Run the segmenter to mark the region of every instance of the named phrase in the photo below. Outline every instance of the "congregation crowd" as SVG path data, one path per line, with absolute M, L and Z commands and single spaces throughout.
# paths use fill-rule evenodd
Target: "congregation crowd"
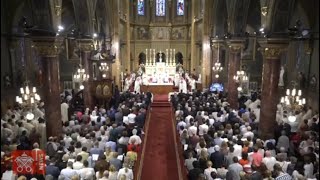
M 310 108 L 305 108 L 299 111 L 295 112 L 296 118 L 295 122 L 289 121 L 287 112 L 280 112 L 282 108 L 278 106 L 277 119 L 277 123 L 274 129 L 274 138 L 264 140 L 259 138 L 260 104 L 261 106 L 260 95 L 252 92 L 251 97 L 242 96 L 239 100 L 239 109 L 232 109 L 226 99 L 226 95 L 221 93 L 203 92 L 198 92 L 191 94 L 187 94 L 181 93 L 172 95 L 171 100 L 175 110 L 175 115 L 177 123 L 177 131 L 180 137 L 180 141 L 183 148 L 184 163 L 188 176 L 189 180 L 219 180 L 223 179 L 232 180 L 248 179 L 253 180 L 271 179 L 280 180 L 312 180 L 319 179 L 319 114 Z
M 233 180 L 248 179 L 257 180 L 264 179 L 287 180 L 312 180 L 319 179 L 319 114 L 310 107 L 295 112 L 296 121 L 292 122 L 288 120 L 288 114 L 279 107 L 276 119 L 277 123 L 274 129 L 274 139 L 259 139 L 259 133 L 260 109 L 261 103 L 259 94 L 254 93 L 249 97 L 240 97 L 238 109 L 232 109 L 226 99 L 226 95 L 222 93 L 204 92 L 198 91 L 190 94 L 182 93 L 175 93 L 170 98 L 174 109 L 177 123 L 177 130 L 183 151 L 184 163 L 188 178 L 192 180 Z M 18 106 L 9 108 L 1 120 L 1 176 L 3 180 L 24 179 L 58 179 L 89 180 L 93 179 L 102 180 L 131 180 L 135 177 L 133 171 L 141 145 L 141 138 L 148 108 L 152 100 L 152 93 L 136 94 L 125 92 L 115 98 L 109 109 L 95 107 L 93 110 L 87 109 L 75 112 L 71 119 L 62 116 L 63 129 L 60 136 L 46 138 L 46 128 L 43 102 L 33 109 L 34 119 L 27 118 L 29 112 Z M 46 174 L 34 176 L 14 174 L 12 170 L 12 151 L 17 150 L 46 150 Z M 70 96 L 64 97 L 61 108 L 68 107 Z
M 151 102 L 151 94 L 134 94 L 126 92 L 113 97 L 114 101 L 108 110 L 102 107 L 75 112 L 67 121 L 60 121 L 63 123 L 61 135 L 52 137 L 46 137 L 46 126 L 45 121 L 43 103 L 31 111 L 34 115 L 33 119 L 26 119 L 27 114 L 30 114 L 30 110 L 24 110 L 19 106 L 9 107 L 7 111 L 1 120 L 1 179 L 8 180 L 12 180 L 17 179 L 22 180 L 26 179 L 81 180 L 131 180 L 135 177 L 133 171 L 137 158 L 137 154 L 140 150 L 141 136 L 144 134 L 143 129 L 148 107 Z M 44 175 L 36 175 L 14 174 L 12 168 L 12 152 L 16 150 L 40 150 L 45 150 L 46 154 L 46 169 Z M 70 102 L 70 95 L 64 97 L 61 109 L 68 106 L 67 102 Z M 60 119 L 57 116 L 57 124 Z

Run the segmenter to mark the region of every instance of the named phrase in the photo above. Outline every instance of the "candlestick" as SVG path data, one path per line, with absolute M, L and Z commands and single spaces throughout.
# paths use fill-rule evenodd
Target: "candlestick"
M 170 62 L 168 58 L 169 57 L 168 53 L 168 49 L 166 49 L 166 64 L 169 64 Z
M 146 49 L 146 66 L 148 66 L 148 49 Z
M 149 57 L 150 65 L 152 65 L 152 49 L 149 49 L 150 59 Z
M 175 56 L 175 49 L 173 49 L 173 63 L 172 61 L 173 65 L 176 61 Z
M 153 49 L 153 64 L 155 67 L 156 63 L 156 49 Z

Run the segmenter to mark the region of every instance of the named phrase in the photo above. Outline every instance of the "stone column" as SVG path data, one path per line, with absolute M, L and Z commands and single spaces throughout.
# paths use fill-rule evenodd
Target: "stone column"
M 60 50 L 61 45 L 62 47 L 63 40 L 52 37 L 32 37 L 33 42 L 34 46 L 41 57 L 43 62 L 44 82 L 44 86 L 43 91 L 44 97 L 42 97 L 45 103 L 45 111 L 46 131 L 47 137 L 53 136 L 57 136 L 61 135 L 62 131 L 61 111 L 60 100 L 60 86 L 59 57 L 58 57 Z
M 240 70 L 241 53 L 241 49 L 242 49 L 244 45 L 244 41 L 242 40 L 230 40 L 227 42 L 229 49 L 228 72 L 228 82 L 227 86 L 228 98 L 228 102 L 230 103 L 230 107 L 234 109 L 237 109 L 238 107 L 238 93 L 237 89 L 238 85 L 233 78 L 237 71 Z
M 263 63 L 262 82 L 261 105 L 261 110 L 259 128 L 259 134 L 260 138 L 266 140 L 274 137 L 274 128 L 276 124 L 276 117 L 277 105 L 280 101 L 278 85 L 280 73 L 281 59 L 281 52 L 287 48 L 288 43 L 288 39 L 267 39 L 258 41 L 261 47 L 260 50 L 263 56 Z
M 83 67 L 85 69 L 85 73 L 88 74 L 89 74 L 89 80 L 84 82 L 83 81 L 84 88 L 83 92 L 84 98 L 84 102 L 85 108 L 89 108 L 92 109 L 94 108 L 94 104 L 92 94 L 92 87 L 91 85 L 93 80 L 93 76 L 92 65 L 90 61 L 91 52 L 94 48 L 93 43 L 91 39 L 81 39 L 80 42 L 80 47 L 82 59 Z

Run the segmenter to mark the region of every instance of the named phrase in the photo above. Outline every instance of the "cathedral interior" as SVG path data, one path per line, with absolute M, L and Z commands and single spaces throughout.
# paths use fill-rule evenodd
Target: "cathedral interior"
M 8 107 L 13 107 L 25 98 L 18 97 L 25 86 L 33 87 L 32 92 L 37 94 L 30 102 L 40 100 L 45 102 L 47 126 L 52 127 L 46 136 L 59 134 L 56 117 L 60 117 L 61 94 L 67 90 L 84 101 L 79 103 L 74 97 L 71 102 L 92 109 L 98 105 L 108 106 L 116 90 L 125 91 L 130 89 L 125 79 L 132 74 L 139 75 L 139 71 L 147 71 L 152 67 L 149 74 L 167 73 L 170 65 L 174 71 L 180 68 L 197 82 L 194 88 L 200 90 L 210 89 L 214 83 L 220 84 L 228 94 L 228 99 L 231 106 L 237 107 L 238 96 L 255 91 L 261 91 L 262 110 L 270 113 L 263 118 L 275 118 L 277 104 L 287 101 L 283 97 L 294 89 L 301 99 L 295 103 L 311 107 L 317 112 L 319 108 L 319 0 L 144 0 L 1 0 L 1 116 L 7 112 Z M 181 90 L 176 87 L 169 89 L 165 86 L 154 88 L 141 84 L 141 91 L 150 90 L 154 94 Z M 158 62 L 165 63 L 159 70 L 154 64 Z

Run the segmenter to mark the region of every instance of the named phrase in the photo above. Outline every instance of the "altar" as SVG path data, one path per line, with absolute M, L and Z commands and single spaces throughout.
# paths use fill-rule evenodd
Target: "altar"
M 153 84 L 151 85 L 142 85 L 141 87 L 141 91 L 145 93 L 147 92 L 151 92 L 153 94 L 167 94 L 165 95 L 169 94 L 169 93 L 174 91 L 174 86 L 173 84 L 169 85 L 171 84 Z
M 166 52 L 165 57 L 167 57 L 166 61 L 164 63 L 163 58 L 162 59 L 163 54 L 160 50 L 159 57 L 159 62 L 156 62 L 156 53 L 154 49 L 152 51 L 150 48 L 149 54 L 147 49 L 146 52 L 147 59 L 145 67 L 145 71 L 142 78 L 143 80 L 143 85 L 159 85 L 164 86 L 169 85 L 167 86 L 172 86 L 176 78 L 176 70 L 175 59 L 173 55 L 175 51 L 175 50 L 170 49 L 170 52 L 167 48 Z

